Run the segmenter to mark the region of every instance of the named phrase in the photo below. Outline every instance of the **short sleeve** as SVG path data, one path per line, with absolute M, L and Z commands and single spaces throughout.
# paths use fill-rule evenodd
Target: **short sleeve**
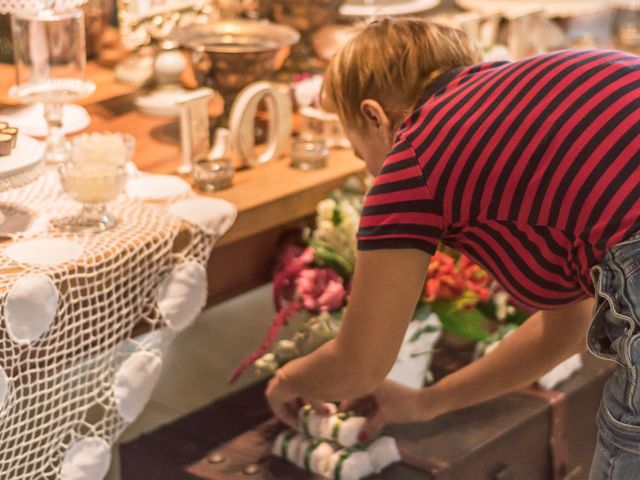
M 423 174 L 417 161 L 415 152 L 408 142 L 404 140 L 396 144 L 385 160 L 382 168 L 365 198 L 363 211 L 357 236 L 359 250 L 394 249 L 417 248 L 433 256 L 444 229 L 444 223 L 440 207 L 429 190 Z

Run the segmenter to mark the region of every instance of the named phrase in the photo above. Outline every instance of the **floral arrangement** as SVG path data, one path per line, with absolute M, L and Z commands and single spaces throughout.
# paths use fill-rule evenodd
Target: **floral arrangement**
M 259 371 L 272 372 L 290 360 L 309 353 L 337 335 L 340 327 L 343 311 L 348 302 L 351 278 L 355 267 L 356 247 L 356 235 L 364 197 L 364 185 L 352 178 L 344 188 L 319 203 L 316 210 L 316 228 L 303 234 L 303 245 L 288 245 L 277 260 L 273 278 L 273 291 L 276 314 L 264 339 L 256 350 L 242 361 L 229 380 L 233 382 L 252 364 Z M 486 319 L 497 319 L 505 323 L 520 323 L 527 315 L 510 304 L 508 295 L 499 289 L 488 273 L 466 257 L 448 249 L 441 249 L 431 258 L 423 294 L 416 308 L 415 319 L 424 319 L 432 312 L 437 314 L 444 330 L 456 335 L 475 341 L 487 340 L 492 334 Z M 431 322 L 413 333 L 409 341 L 417 341 L 420 335 L 433 332 L 436 327 Z M 286 325 L 293 328 L 289 337 L 277 340 Z M 295 317 L 299 321 L 289 324 Z

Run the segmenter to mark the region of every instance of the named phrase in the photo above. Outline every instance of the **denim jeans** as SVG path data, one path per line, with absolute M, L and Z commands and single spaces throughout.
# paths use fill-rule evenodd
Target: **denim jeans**
M 595 304 L 593 318 L 587 337 L 589 349 L 594 355 L 617 363 L 615 371 L 606 383 L 597 416 L 598 436 L 589 480 L 627 480 L 640 479 L 640 262 L 640 233 L 608 250 L 599 265 L 594 266 L 591 271 L 595 292 Z

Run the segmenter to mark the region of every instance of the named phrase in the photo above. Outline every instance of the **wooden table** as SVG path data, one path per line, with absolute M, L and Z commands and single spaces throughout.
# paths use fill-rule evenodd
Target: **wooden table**
M 281 238 L 289 229 L 297 228 L 312 221 L 316 204 L 332 190 L 341 186 L 349 176 L 364 173 L 364 164 L 349 150 L 335 150 L 331 152 L 327 168 L 308 172 L 303 172 L 289 167 L 288 157 L 262 167 L 236 172 L 233 188 L 212 194 L 203 194 L 230 201 L 237 207 L 239 214 L 235 225 L 218 243 L 212 253 L 208 268 L 210 284 L 209 304 L 216 303 L 269 281 L 274 258 Z M 89 130 L 107 130 L 128 132 L 136 138 L 137 146 L 134 161 L 144 171 L 156 173 L 174 173 L 181 160 L 178 123 L 176 119 L 146 116 L 137 112 L 133 104 L 136 88 L 115 82 L 112 71 L 93 63 L 89 63 L 86 76 L 97 84 L 95 94 L 81 102 L 93 117 Z M 0 65 L 0 107 L 15 104 L 6 93 L 16 79 L 13 65 Z

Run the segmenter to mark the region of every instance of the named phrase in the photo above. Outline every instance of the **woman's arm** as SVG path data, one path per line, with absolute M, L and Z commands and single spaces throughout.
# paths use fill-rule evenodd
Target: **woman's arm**
M 558 364 L 572 355 L 585 350 L 586 346 L 585 339 L 591 320 L 593 300 L 588 299 L 557 310 L 537 312 L 503 341 L 489 354 L 446 377 L 431 387 L 419 391 L 419 408 L 423 413 L 422 419 L 428 419 L 442 413 L 470 406 L 532 383 Z
M 338 400 L 365 395 L 374 390 L 387 375 L 394 362 L 423 287 L 429 259 L 426 253 L 416 249 L 389 249 L 358 252 L 349 303 L 339 335 L 312 353 L 288 363 L 278 371 L 268 386 L 267 397 L 274 411 L 284 421 L 292 420 L 283 404 L 300 397 L 310 400 Z
M 373 394 L 378 407 L 367 423 L 364 435 L 371 437 L 387 424 L 426 421 L 441 414 L 479 403 L 533 382 L 563 360 L 574 354 L 585 350 L 586 331 L 590 325 L 593 301 L 589 299 L 558 310 L 539 312 L 530 317 L 525 323 L 504 340 L 488 355 L 444 378 L 434 385 L 421 389 L 411 389 L 387 380 Z M 359 401 L 348 401 L 341 404 L 341 409 L 353 409 Z

